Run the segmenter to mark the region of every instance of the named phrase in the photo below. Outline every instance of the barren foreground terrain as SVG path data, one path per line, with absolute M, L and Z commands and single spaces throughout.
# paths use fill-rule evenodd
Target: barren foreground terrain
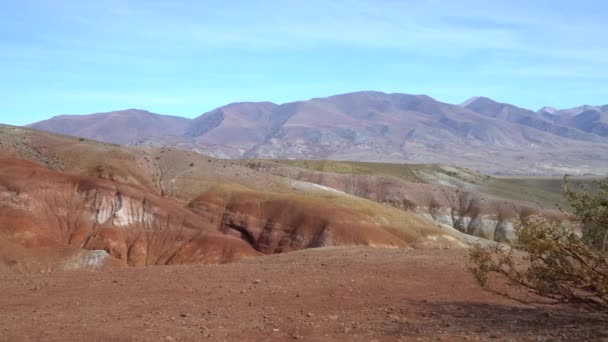
M 557 341 L 608 340 L 607 318 L 564 307 L 522 305 L 480 290 L 468 272 L 466 251 L 449 249 L 438 250 L 385 249 L 330 247 L 260 257 L 222 265 L 187 265 L 119 268 L 91 271 L 72 271 L 36 274 L 0 274 L 0 341 L 98 341 L 103 340 L 126 341 L 185 341 L 198 340 L 221 341 L 282 341 L 296 339 L 308 341 L 490 340 Z

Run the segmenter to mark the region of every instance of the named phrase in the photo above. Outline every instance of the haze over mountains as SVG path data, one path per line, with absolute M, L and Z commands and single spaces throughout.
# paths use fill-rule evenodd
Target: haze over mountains
M 369 91 L 344 94 L 278 105 L 270 102 L 244 102 L 228 104 L 192 119 L 156 114 L 136 109 L 87 115 L 58 116 L 29 126 L 36 129 L 122 144 L 181 147 L 220 158 L 319 159 L 452 164 L 469 167 L 489 173 L 526 174 L 604 174 L 608 173 L 608 106 L 584 106 L 562 110 L 545 107 L 537 112 L 482 97 L 475 97 L 460 105 L 443 103 L 424 95 L 390 94 Z

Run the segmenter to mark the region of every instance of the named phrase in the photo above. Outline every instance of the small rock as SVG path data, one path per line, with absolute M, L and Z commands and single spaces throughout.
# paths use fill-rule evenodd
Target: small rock
M 258 284 L 262 282 L 261 281 L 260 279 L 257 279 L 253 281 L 254 284 Z

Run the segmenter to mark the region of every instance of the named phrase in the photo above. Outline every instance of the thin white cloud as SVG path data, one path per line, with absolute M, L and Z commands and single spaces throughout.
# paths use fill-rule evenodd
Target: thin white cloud
M 449 92 L 462 96 L 477 95 L 478 90 L 498 93 L 508 91 L 496 79 L 549 79 L 555 83 L 576 80 L 602 81 L 608 78 L 608 48 L 605 43 L 608 32 L 608 24 L 601 20 L 604 11 L 586 0 L 579 0 L 576 4 L 560 0 L 514 1 L 484 0 L 366 0 L 183 1 L 114 0 L 95 2 L 72 0 L 24 1 L 19 12 L 0 15 L 2 32 L 14 32 L 14 39 L 0 40 L 0 63 L 12 66 L 4 70 L 17 83 L 26 76 L 35 81 L 41 69 L 50 80 L 65 84 L 55 95 L 73 101 L 114 102 L 193 106 L 227 100 L 238 100 L 249 94 L 250 99 L 273 100 L 273 94 L 280 99 L 291 100 L 285 93 L 326 95 L 358 88 L 426 93 L 443 98 L 450 98 Z M 127 92 L 103 90 L 112 85 L 112 76 L 128 85 L 116 84 L 116 88 L 128 88 Z M 90 78 L 103 81 L 83 88 Z M 349 68 L 354 68 L 350 74 L 340 79 Z M 301 62 L 306 72 L 297 72 Z
M 332 48 L 386 49 L 393 50 L 413 49 L 431 55 L 452 54 L 464 54 L 478 50 L 501 49 L 534 56 L 569 58 L 574 50 L 582 50 L 573 59 L 604 60 L 605 51 L 599 55 L 594 51 L 585 52 L 592 47 L 586 41 L 606 32 L 606 27 L 590 24 L 587 18 L 572 17 L 561 23 L 564 14 L 553 6 L 540 7 L 521 2 L 485 1 L 397 1 L 375 0 L 325 1 L 311 0 L 307 1 L 261 1 L 257 2 L 229 1 L 224 3 L 129 1 L 118 1 L 95 3 L 74 1 L 62 7 L 61 15 L 68 25 L 72 22 L 82 26 L 59 33 L 53 31 L 36 33 L 46 41 L 46 49 L 79 50 L 123 55 L 137 54 L 137 49 L 160 54 L 175 51 L 202 51 L 210 49 L 228 49 L 242 51 L 302 50 Z M 49 1 L 49 8 L 58 6 Z

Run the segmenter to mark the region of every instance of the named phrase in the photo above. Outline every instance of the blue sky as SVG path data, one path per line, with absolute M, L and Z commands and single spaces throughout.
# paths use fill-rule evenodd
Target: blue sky
M 226 103 L 237 101 L 271 101 L 279 103 L 360 90 L 427 94 L 441 101 L 459 103 L 474 95 L 480 95 L 534 109 L 547 105 L 564 108 L 585 104 L 608 104 L 608 5 L 605 1 L 519 0 L 504 1 L 492 0 L 305 0 L 241 1 L 115 0 L 93 1 L 69 0 L 3 0 L 0 9 L 0 123 L 22 125 L 60 114 L 81 114 L 138 107 L 159 113 L 193 117 Z

